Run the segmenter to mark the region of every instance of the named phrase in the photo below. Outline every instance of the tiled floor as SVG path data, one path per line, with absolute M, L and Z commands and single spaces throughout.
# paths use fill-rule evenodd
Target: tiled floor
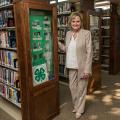
M 80 119 L 81 120 L 120 120 L 120 74 L 115 76 L 110 75 L 106 74 L 108 73 L 102 72 L 102 86 L 101 90 L 99 90 L 95 91 L 93 95 L 88 95 L 87 98 L 86 104 L 86 108 L 85 115 L 84 113 Z M 75 115 L 71 112 L 72 110 L 72 106 L 71 97 L 69 89 L 67 85 L 60 84 L 60 114 L 53 120 L 75 120 Z M 5 101 L 1 100 L 0 101 L 0 107 L 3 107 L 1 108 L 7 111 L 5 112 L 9 112 L 10 115 L 16 119 L 14 120 L 21 120 L 21 113 L 19 109 L 10 104 L 9 106 Z

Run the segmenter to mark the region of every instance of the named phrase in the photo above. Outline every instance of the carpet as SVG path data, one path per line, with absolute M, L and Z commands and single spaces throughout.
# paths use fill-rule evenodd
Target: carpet
M 0 108 L 0 120 L 16 120 L 14 118 L 10 116 L 10 115 Z

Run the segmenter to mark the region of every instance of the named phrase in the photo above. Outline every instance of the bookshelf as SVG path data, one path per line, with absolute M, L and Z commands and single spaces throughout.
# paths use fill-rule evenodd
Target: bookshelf
M 64 44 L 65 44 L 65 39 L 66 33 L 69 29 L 68 25 L 68 21 L 69 15 L 70 15 L 72 11 L 71 6 L 73 4 L 68 1 L 64 1 L 64 2 L 57 3 L 57 19 L 58 33 L 58 40 Z M 66 77 L 66 78 L 69 76 L 64 75 L 65 61 L 65 55 L 66 57 L 65 53 L 59 50 L 58 52 L 59 56 L 59 76 L 62 77 Z
M 100 59 L 101 61 L 100 54 L 101 49 L 100 42 L 101 35 L 100 32 L 100 15 L 95 12 L 96 11 L 91 10 L 87 10 L 87 11 L 83 13 L 83 15 L 84 23 L 83 23 L 85 28 L 90 30 L 91 32 L 92 40 L 93 52 L 93 56 L 92 71 L 92 75 L 90 79 L 89 78 L 88 89 L 88 94 L 90 94 L 95 90 L 100 88 L 101 86 L 101 72 Z
M 120 22 L 119 23 L 120 18 L 119 15 L 117 13 L 117 7 L 118 5 L 114 3 L 110 3 L 110 7 L 109 9 L 105 11 L 103 10 L 100 16 L 101 21 L 100 24 L 101 40 L 101 55 L 100 53 L 101 59 L 101 69 L 104 71 L 108 72 L 108 74 L 115 74 L 119 73 L 120 69 L 119 62 L 118 62 L 120 59 L 120 51 L 118 45 L 119 47 L 120 36 L 119 38 Z
M 13 5 L 11 0 L 3 0 L 5 1 L 0 1 L 0 95 L 5 99 L 12 103 L 20 108 L 21 106 L 20 88 L 19 78 L 18 67 L 18 60 L 17 53 L 16 42 L 15 25 L 14 20 Z
M 109 72 L 110 57 L 110 16 L 108 15 L 104 16 L 106 15 L 102 16 L 101 17 L 101 69 L 105 71 Z

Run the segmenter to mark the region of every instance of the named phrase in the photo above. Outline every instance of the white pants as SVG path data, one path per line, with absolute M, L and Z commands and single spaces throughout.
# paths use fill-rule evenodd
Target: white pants
M 87 90 L 88 80 L 80 79 L 78 81 L 78 70 L 76 69 L 69 69 L 69 87 L 71 92 L 73 104 L 74 104 L 74 109 L 76 109 L 76 112 L 79 113 L 83 113 L 84 111 L 86 98 L 86 94 Z

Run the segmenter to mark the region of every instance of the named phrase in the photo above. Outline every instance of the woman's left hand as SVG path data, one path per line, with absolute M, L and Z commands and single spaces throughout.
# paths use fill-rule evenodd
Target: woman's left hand
M 88 80 L 90 76 L 90 74 L 89 73 L 84 73 L 83 78 L 83 79 Z

